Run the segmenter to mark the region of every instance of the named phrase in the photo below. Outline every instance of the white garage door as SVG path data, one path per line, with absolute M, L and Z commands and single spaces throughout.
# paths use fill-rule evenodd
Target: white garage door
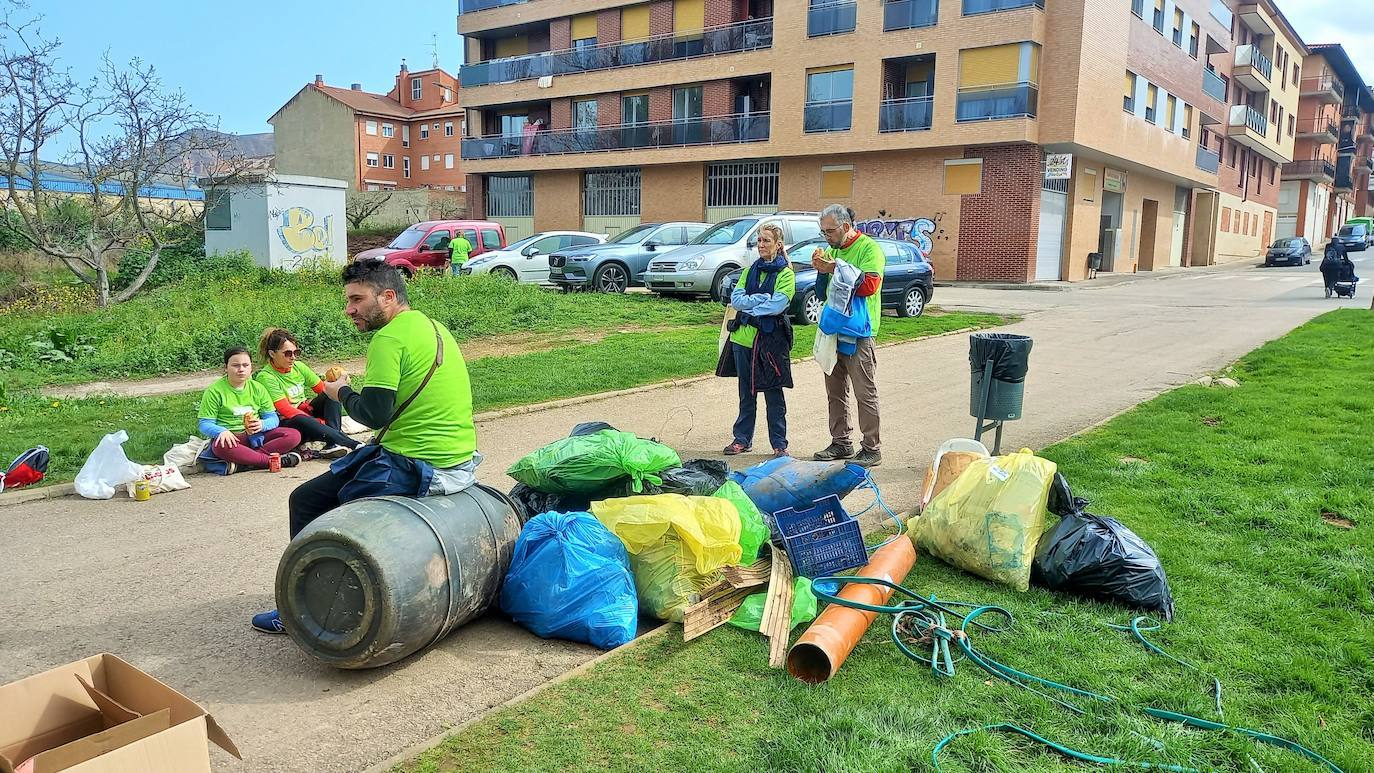
M 1035 280 L 1040 281 L 1061 280 L 1061 261 L 1065 218 L 1067 207 L 1067 193 L 1049 190 L 1042 190 L 1041 195 L 1040 215 Z

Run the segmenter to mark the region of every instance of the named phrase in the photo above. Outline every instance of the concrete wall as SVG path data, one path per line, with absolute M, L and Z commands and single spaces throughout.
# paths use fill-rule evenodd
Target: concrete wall
M 341 181 L 321 180 L 317 182 L 260 182 L 223 188 L 230 197 L 231 227 L 227 230 L 206 230 L 206 254 L 247 250 L 259 266 L 294 270 L 321 262 L 341 264 L 347 259 L 346 221 L 344 209 L 345 189 Z
M 420 221 L 434 219 L 465 219 L 469 217 L 468 198 L 464 193 L 429 190 L 401 190 L 385 192 L 373 192 L 350 189 L 347 193 L 347 200 L 350 204 L 358 200 L 374 200 L 386 196 L 386 201 L 380 209 L 365 220 L 362 225 L 366 229 L 393 225 L 403 228 Z
M 358 162 L 353 112 L 348 107 L 312 88 L 305 88 L 283 107 L 272 123 L 276 153 L 275 166 L 278 173 L 286 175 L 304 175 L 344 180 L 356 185 Z
M 533 175 L 534 197 L 533 207 L 536 231 L 559 230 L 582 230 L 581 199 L 581 173 L 577 171 L 560 171 Z
M 1263 248 L 1272 240 L 1272 236 L 1266 237 L 1265 225 L 1267 213 L 1271 223 L 1276 219 L 1276 208 L 1265 206 L 1254 201 L 1245 201 L 1223 192 L 1220 203 L 1222 208 L 1219 220 L 1216 253 L 1216 263 L 1224 263 L 1255 259 L 1261 256 Z

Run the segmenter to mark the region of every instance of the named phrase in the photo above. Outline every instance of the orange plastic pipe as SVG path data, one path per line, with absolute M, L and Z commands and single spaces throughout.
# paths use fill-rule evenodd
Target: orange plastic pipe
M 811 684 L 823 683 L 836 673 L 875 619 L 878 613 L 830 604 L 800 638 L 787 655 L 787 669 L 794 677 Z M 858 576 L 883 579 L 896 584 L 902 584 L 916 561 L 916 551 L 912 540 L 904 537 L 894 541 L 875 552 L 866 566 L 858 572 Z M 873 585 L 849 583 L 838 594 L 840 598 L 870 605 L 885 605 L 893 593 L 891 589 Z

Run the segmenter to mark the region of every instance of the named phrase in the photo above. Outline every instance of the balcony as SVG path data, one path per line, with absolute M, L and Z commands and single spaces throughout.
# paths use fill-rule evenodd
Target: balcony
M 1311 119 L 1302 119 L 1297 122 L 1297 137 L 1301 139 L 1307 139 L 1316 141 L 1320 144 L 1334 144 L 1338 141 L 1340 130 L 1339 124 L 1333 119 L 1327 118 L 1315 118 Z
M 1269 90 L 1272 79 L 1272 61 L 1267 57 L 1254 45 L 1243 45 L 1236 48 L 1232 73 L 1232 79 L 1251 91 L 1264 92 Z
M 1354 191 L 1353 176 L 1353 156 L 1341 156 L 1336 165 L 1333 186 L 1337 192 L 1349 193 Z
M 609 43 L 575 49 L 568 49 L 495 60 L 462 66 L 459 73 L 462 88 L 535 79 L 552 75 L 560 75 L 766 49 L 772 47 L 772 17 L 707 28 L 700 35 L 678 36 L 672 34 L 660 35 L 634 41 Z
M 1232 29 L 1233 25 L 1233 13 L 1223 0 L 1212 0 L 1210 12 L 1211 16 L 1219 22 L 1228 30 Z
M 1037 116 L 1038 98 L 1038 89 L 1035 84 L 1019 83 L 972 89 L 961 89 L 957 96 L 957 122 L 965 122 L 1030 117 Z
M 1227 101 L 1227 85 L 1225 80 L 1218 74 L 1212 70 L 1208 69 L 1204 69 L 1203 74 L 1203 92 L 1224 105 Z
M 807 13 L 807 37 L 819 37 L 853 32 L 856 28 L 857 10 L 857 0 L 840 0 L 836 2 L 827 2 L 809 5 Z
M 1301 79 L 1300 87 L 1300 98 L 1315 98 L 1325 104 L 1340 104 L 1344 98 L 1344 85 L 1335 77 L 1328 75 Z
M 884 100 L 880 105 L 879 132 L 898 132 L 928 130 L 932 126 L 933 97 L 916 97 L 915 98 Z
M 892 31 L 930 27 L 938 24 L 938 0 L 890 0 L 884 3 L 884 31 Z
M 1268 13 L 1261 6 L 1259 2 L 1243 2 L 1235 11 L 1244 25 L 1257 35 L 1265 37 L 1276 36 L 1277 30 L 1271 25 Z
M 523 3 L 528 0 L 460 0 L 459 5 L 459 13 L 462 14 Z
M 962 15 L 967 16 L 1033 7 L 1043 10 L 1045 6 L 1044 0 L 963 0 Z
M 723 116 L 628 124 L 590 128 L 559 129 L 539 132 L 532 135 L 497 135 L 462 139 L 461 154 L 462 160 L 480 160 L 526 156 L 537 156 L 706 145 L 729 144 L 767 141 L 769 137 L 769 112 L 759 112 Z
M 804 132 L 809 133 L 819 133 L 843 131 L 848 131 L 852 124 L 852 99 L 818 102 L 809 102 L 804 105 Z
M 1197 168 L 1206 172 L 1213 174 L 1217 174 L 1220 166 L 1220 158 L 1219 153 L 1202 146 L 1197 147 L 1195 164 Z
M 1333 182 L 1336 174 L 1336 165 L 1330 161 L 1323 159 L 1309 159 L 1285 163 L 1282 168 L 1282 180 L 1310 180 L 1316 182 L 1329 184 Z

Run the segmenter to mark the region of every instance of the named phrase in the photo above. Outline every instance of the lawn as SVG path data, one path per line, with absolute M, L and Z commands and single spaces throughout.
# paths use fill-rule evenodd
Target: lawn
M 619 389 L 707 373 L 715 367 L 719 322 L 685 329 L 636 333 L 616 333 L 595 343 L 571 345 L 545 352 L 478 359 L 469 363 L 476 412 Z M 47 445 L 52 453 L 48 483 L 71 480 L 102 435 L 122 428 L 130 432 L 126 450 L 131 459 L 146 463 L 156 462 L 171 445 L 184 441 L 195 432 L 199 393 L 146 398 L 92 398 L 72 400 L 41 399 L 30 392 L 11 392 L 8 400 L 0 391 L 0 464 L 6 463 L 23 450 L 37 444 Z M 1004 317 L 986 314 L 936 314 L 916 319 L 885 318 L 879 337 L 880 342 L 898 342 L 966 328 L 988 327 L 1004 323 Z M 810 356 L 812 328 L 800 328 L 794 355 Z M 719 317 L 719 305 L 675 304 L 689 308 L 706 305 Z M 635 304 L 635 296 L 613 298 Z
M 1303 742 L 1348 771 L 1369 770 L 1374 754 L 1374 629 L 1370 577 L 1374 576 L 1374 479 L 1367 430 L 1374 422 L 1374 313 L 1335 311 L 1250 354 L 1236 366 L 1237 390 L 1188 386 L 1163 395 L 1090 432 L 1043 450 L 1096 513 L 1118 517 L 1157 548 L 1177 599 L 1178 618 L 1154 637 L 1160 645 L 1222 679 L 1226 721 Z M 1195 731 L 1143 717 L 1137 708 L 1150 706 L 1214 718 L 1208 678 L 1149 652 L 1105 623 L 1129 622 L 1132 611 L 1039 590 L 1018 594 L 921 556 L 905 585 L 943 598 L 1005 606 L 1017 615 L 1015 628 L 1003 634 L 975 634 L 975 646 L 1010 666 L 1121 699 L 1080 717 L 961 662 L 953 679 L 940 679 L 902 656 L 889 641 L 889 617 L 881 617 L 835 678 L 815 688 L 767 668 L 765 639 L 726 626 L 688 645 L 673 630 L 511 708 L 503 709 L 400 768 L 411 773 L 459 770 L 931 770 L 931 748 L 948 733 L 992 723 L 1013 722 L 1072 747 L 1105 756 L 1228 771 L 1315 771 L 1317 767 L 1294 754 L 1225 733 Z M 981 733 L 956 741 L 940 758 L 946 771 L 1079 770 L 1083 767 L 1019 737 Z

